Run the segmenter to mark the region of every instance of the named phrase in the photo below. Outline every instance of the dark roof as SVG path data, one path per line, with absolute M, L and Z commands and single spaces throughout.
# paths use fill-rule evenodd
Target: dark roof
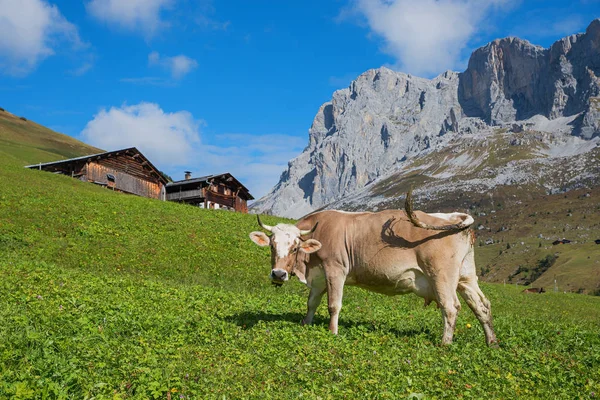
M 82 161 L 90 161 L 93 159 L 98 159 L 107 158 L 119 155 L 122 153 L 133 153 L 139 156 L 157 175 L 159 180 L 164 184 L 168 182 L 157 168 L 135 147 L 128 148 L 112 151 L 101 153 L 94 154 L 51 162 L 34 164 L 25 166 L 25 168 L 38 168 L 48 166 L 52 166 L 64 164 L 68 164 L 73 162 Z
M 182 185 L 185 184 L 196 183 L 200 183 L 212 178 L 221 176 L 226 174 L 217 174 L 215 175 L 209 175 L 196 178 L 193 178 L 176 181 L 170 182 L 166 185 L 170 187 Z
M 254 200 L 254 198 L 246 187 L 232 175 L 230 173 L 226 172 L 227 173 L 208 175 L 196 178 L 186 179 L 167 183 L 166 186 L 170 188 L 189 184 L 200 183 L 205 182 L 211 179 L 225 177 L 228 179 L 231 178 L 237 186 L 241 187 L 246 193 L 249 200 Z

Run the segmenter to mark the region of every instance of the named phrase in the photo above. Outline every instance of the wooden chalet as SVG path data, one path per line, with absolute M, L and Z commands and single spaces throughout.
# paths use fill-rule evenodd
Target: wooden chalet
M 79 180 L 96 184 L 118 191 L 161 200 L 165 200 L 165 187 L 167 181 L 156 167 L 135 147 L 130 148 L 58 161 L 25 166 L 26 168 L 37 169 L 70 176 Z
M 246 187 L 230 174 L 226 173 L 217 175 L 210 175 L 197 178 L 191 178 L 191 173 L 186 172 L 186 179 L 179 181 L 171 182 L 166 185 L 166 200 L 180 202 L 198 206 L 204 208 L 219 209 L 226 209 L 244 213 L 248 212 L 247 201 L 254 199 Z

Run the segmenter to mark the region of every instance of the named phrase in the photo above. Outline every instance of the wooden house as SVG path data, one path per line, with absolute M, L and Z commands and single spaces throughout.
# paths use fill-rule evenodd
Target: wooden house
M 96 184 L 118 191 L 156 199 L 165 200 L 165 187 L 167 180 L 153 164 L 135 147 L 46 163 L 30 165 L 25 168 L 37 169 L 70 176 L 79 180 Z
M 190 173 L 186 171 L 186 179 L 179 181 L 171 182 L 166 185 L 166 200 L 180 202 L 198 206 L 204 208 L 219 209 L 226 209 L 244 213 L 248 212 L 247 201 L 254 199 L 246 187 L 229 173 L 192 178 Z

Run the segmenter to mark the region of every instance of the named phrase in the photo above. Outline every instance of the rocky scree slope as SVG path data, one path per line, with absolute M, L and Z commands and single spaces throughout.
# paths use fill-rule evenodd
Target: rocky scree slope
M 600 20 L 594 20 L 584 33 L 565 37 L 546 49 L 517 38 L 498 39 L 472 53 L 467 70 L 462 73 L 448 71 L 430 80 L 382 68 L 367 71 L 358 77 L 348 88 L 336 91 L 331 100 L 321 106 L 309 131 L 309 145 L 298 157 L 290 161 L 279 182 L 268 194 L 253 204 L 252 211 L 296 218 L 319 208 L 376 209 L 392 205 L 389 199 L 397 199 L 409 182 L 418 184 L 421 197 L 452 197 L 455 190 L 475 190 L 484 192 L 500 185 L 531 184 L 539 190 L 550 193 L 588 185 L 597 185 L 600 175 L 598 170 L 600 125 Z

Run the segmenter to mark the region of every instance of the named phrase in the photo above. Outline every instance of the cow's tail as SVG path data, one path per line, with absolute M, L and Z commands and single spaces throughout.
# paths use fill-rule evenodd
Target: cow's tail
M 408 192 L 406 197 L 405 206 L 405 210 L 408 217 L 410 221 L 414 226 L 430 230 L 448 231 L 449 230 L 457 230 L 457 231 L 466 229 L 474 223 L 473 217 L 467 214 L 461 214 L 465 216 L 462 222 L 455 224 L 445 225 L 439 226 L 435 226 L 427 224 L 419 220 L 413 210 L 412 187 Z

